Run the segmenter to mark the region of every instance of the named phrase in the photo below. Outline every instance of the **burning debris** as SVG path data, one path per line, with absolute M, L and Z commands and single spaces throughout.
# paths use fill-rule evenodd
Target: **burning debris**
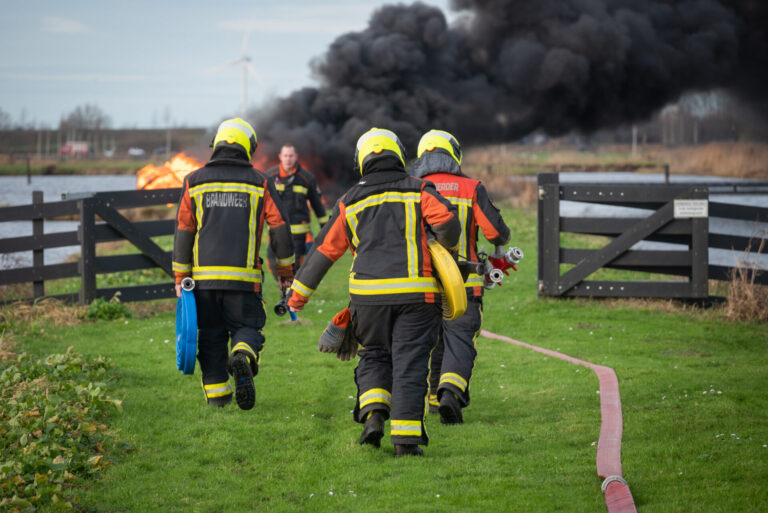
M 185 176 L 195 170 L 205 165 L 199 162 L 183 153 L 179 153 L 170 160 L 159 166 L 148 164 L 137 172 L 137 189 L 147 189 L 176 188 L 181 187 Z
M 384 6 L 374 13 L 366 30 L 341 35 L 312 66 L 321 86 L 300 90 L 251 115 L 267 154 L 276 154 L 282 141 L 294 141 L 300 154 L 311 155 L 321 164 L 310 169 L 343 186 L 356 179 L 351 157 L 357 136 L 374 125 L 395 130 L 413 156 L 418 137 L 429 128 L 450 130 L 465 144 L 515 140 L 539 128 L 555 136 L 574 130 L 587 132 L 642 120 L 687 91 L 723 88 L 751 102 L 768 115 L 765 84 L 768 67 L 768 8 L 763 1 L 734 0 L 453 0 L 452 6 L 464 13 L 452 27 L 439 9 L 422 4 Z

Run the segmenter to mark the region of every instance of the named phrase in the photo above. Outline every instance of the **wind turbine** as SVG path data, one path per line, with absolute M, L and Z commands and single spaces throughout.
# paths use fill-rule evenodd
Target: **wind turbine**
M 251 63 L 251 57 L 246 54 L 251 29 L 249 27 L 244 34 L 241 47 L 240 56 L 236 59 L 217 66 L 211 71 L 216 71 L 234 66 L 241 65 L 242 73 L 242 86 L 241 95 L 240 116 L 244 118 L 247 107 L 248 75 L 252 74 L 257 81 L 263 85 L 261 78 Z

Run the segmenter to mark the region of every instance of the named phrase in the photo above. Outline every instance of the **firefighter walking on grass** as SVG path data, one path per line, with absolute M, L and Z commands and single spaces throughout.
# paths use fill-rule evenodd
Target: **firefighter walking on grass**
M 291 143 L 284 143 L 278 156 L 279 164 L 266 172 L 268 178 L 273 181 L 282 203 L 289 217 L 290 230 L 293 237 L 295 256 L 294 271 L 302 264 L 306 253 L 307 239 L 311 240 L 309 204 L 311 205 L 321 229 L 329 218 L 322 197 L 322 193 L 315 178 L 311 172 L 301 167 L 295 146 Z M 275 254 L 268 248 L 267 256 L 270 270 L 275 275 L 276 261 Z
M 389 130 L 374 128 L 359 137 L 354 161 L 363 178 L 337 201 L 327 225 L 320 232 L 313 248 L 294 280 L 288 305 L 296 312 L 303 308 L 332 264 L 350 248 L 354 258 L 349 281 L 352 334 L 362 346 L 355 377 L 358 392 L 354 415 L 355 421 L 365 424 L 359 442 L 379 447 L 386 419 L 390 419 L 390 433 L 396 456 L 424 454 L 419 445 L 429 444 L 424 422 L 429 355 L 435 344 L 441 319 L 441 299 L 427 244 L 427 236 L 430 231 L 439 243 L 448 248 L 454 247 L 459 239 L 460 226 L 453 206 L 438 194 L 431 183 L 408 176 L 405 171 L 405 150 L 396 135 Z
M 236 402 L 241 409 L 249 409 L 254 406 L 255 392 L 253 377 L 258 371 L 262 349 L 265 341 L 262 331 L 266 318 L 261 297 L 262 272 L 259 251 L 264 221 L 269 225 L 273 249 L 278 259 L 278 273 L 283 286 L 289 286 L 293 277 L 294 253 L 287 219 L 274 186 L 261 171 L 254 169 L 250 162 L 257 145 L 256 135 L 251 125 L 237 117 L 221 123 L 213 141 L 212 158 L 206 165 L 185 177 L 177 215 L 177 224 L 174 241 L 173 260 L 177 297 L 180 293 L 180 282 L 189 275 L 194 279 L 198 327 L 198 359 L 200 363 L 204 396 L 209 405 L 224 406 L 230 402 L 233 394 L 229 381 L 230 374 L 234 377 Z
M 411 169 L 411 174 L 432 182 L 440 193 L 457 208 L 461 227 L 461 233 L 458 249 L 459 258 L 474 262 L 478 261 L 477 248 L 478 226 L 489 241 L 495 245 L 508 244 L 511 232 L 489 198 L 486 190 L 482 183 L 463 174 L 461 170 L 462 153 L 459 143 L 452 134 L 439 130 L 432 130 L 423 135 L 418 146 L 417 159 Z M 481 329 L 482 313 L 483 276 L 471 273 L 465 284 L 467 295 L 467 308 L 463 316 L 451 321 L 442 321 L 438 343 L 433 353 L 431 362 L 429 403 L 431 412 L 437 409 L 443 424 L 463 423 L 462 409 L 470 404 L 470 381 L 476 356 L 476 341 Z

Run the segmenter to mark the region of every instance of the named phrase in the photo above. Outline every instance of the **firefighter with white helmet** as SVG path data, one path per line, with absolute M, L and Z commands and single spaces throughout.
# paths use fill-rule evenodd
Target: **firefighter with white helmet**
M 355 421 L 365 424 L 359 442 L 379 447 L 386 419 L 390 419 L 390 433 L 396 456 L 424 455 L 419 445 L 427 445 L 428 439 L 424 423 L 429 355 L 435 344 L 441 317 L 441 296 L 427 244 L 428 228 L 443 247 L 452 248 L 458 243 L 460 226 L 453 206 L 436 192 L 431 183 L 408 176 L 405 170 L 405 149 L 396 135 L 387 129 L 373 128 L 360 137 L 356 145 L 355 165 L 361 172 L 362 178 L 339 199 L 328 222 L 318 235 L 315 244 L 294 280 L 288 305 L 297 312 L 307 303 L 327 271 L 349 248 L 354 256 L 349 283 L 352 334 L 362 346 L 355 376 L 358 392 L 354 415 Z
M 198 359 L 201 367 L 204 396 L 209 405 L 224 406 L 230 402 L 233 394 L 228 375 L 234 376 L 236 402 L 241 409 L 249 409 L 254 406 L 255 392 L 253 377 L 258 371 L 262 349 L 265 341 L 262 331 L 266 318 L 261 298 L 262 273 L 259 252 L 264 221 L 269 226 L 272 248 L 278 258 L 278 272 L 283 285 L 289 286 L 293 278 L 294 254 L 287 217 L 274 186 L 261 171 L 254 169 L 250 162 L 257 145 L 256 133 L 249 123 L 239 118 L 221 122 L 212 143 L 213 152 L 209 163 L 185 177 L 178 209 L 173 255 L 173 265 L 177 294 L 181 295 L 180 286 L 182 279 L 190 276 L 194 279 L 198 326 Z
M 458 249 L 459 258 L 474 262 L 478 261 L 477 248 L 478 226 L 488 240 L 496 246 L 509 243 L 510 231 L 499 212 L 491 201 L 483 184 L 466 176 L 461 170 L 462 154 L 458 140 L 450 133 L 440 130 L 430 130 L 422 136 L 418 146 L 417 158 L 410 170 L 412 175 L 432 182 L 440 193 L 457 208 L 461 225 L 461 233 Z M 462 409 L 470 404 L 470 381 L 476 355 L 476 341 L 481 329 L 482 313 L 483 276 L 471 273 L 466 282 L 467 308 L 464 315 L 454 320 L 441 322 L 439 342 L 432 356 L 431 365 L 429 402 L 431 411 L 438 410 L 443 424 L 463 423 Z

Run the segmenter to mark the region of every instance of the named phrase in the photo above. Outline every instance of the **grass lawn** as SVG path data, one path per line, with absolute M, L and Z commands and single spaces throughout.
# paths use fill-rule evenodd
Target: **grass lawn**
M 265 294 L 268 317 L 263 365 L 256 379 L 256 407 L 241 412 L 234 403 L 222 410 L 204 405 L 198 366 L 195 376 L 183 376 L 175 369 L 174 314 L 84 324 L 66 328 L 38 328 L 15 336 L 22 349 L 39 356 L 65 351 L 70 344 L 85 355 L 105 355 L 115 366 L 116 387 L 111 394 L 122 400 L 122 412 L 114 412 L 108 427 L 130 450 L 114 448 L 105 456 L 111 464 L 98 480 L 77 480 L 73 501 L 91 512 L 378 512 L 589 512 L 606 510 L 594 464 L 600 425 L 598 380 L 590 370 L 503 342 L 480 338 L 471 401 L 462 426 L 444 426 L 431 414 L 426 423 L 431 440 L 424 458 L 394 458 L 386 436 L 380 450 L 357 445 L 361 426 L 351 420 L 354 399 L 353 364 L 316 351 L 316 340 L 329 319 L 347 303 L 346 277 L 350 263 L 348 256 L 330 271 L 297 324 L 284 325 L 270 312 L 278 297 L 277 287 L 269 280 Z M 624 473 L 640 512 L 759 512 L 768 504 L 768 325 L 724 322 L 719 314 L 638 302 L 540 299 L 536 297 L 536 214 L 507 209 L 503 212 L 526 256 L 519 270 L 486 295 L 484 329 L 615 369 L 619 379 L 624 423 L 622 458 Z

